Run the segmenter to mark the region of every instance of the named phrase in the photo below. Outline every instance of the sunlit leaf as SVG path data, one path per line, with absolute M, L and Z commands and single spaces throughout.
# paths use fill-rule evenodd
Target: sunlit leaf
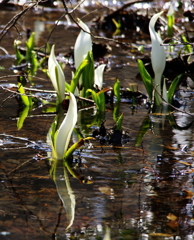
M 25 106 L 20 113 L 20 115 L 17 121 L 17 129 L 20 130 L 23 126 L 24 122 L 28 115 L 30 108 L 29 106 Z
M 171 103 L 172 103 L 173 97 L 175 93 L 177 86 L 182 76 L 183 75 L 180 75 L 176 77 L 172 82 L 169 88 L 168 93 L 168 102 Z
M 87 93 L 87 89 L 93 89 L 94 83 L 94 62 L 93 55 L 92 51 L 89 51 L 87 57 L 89 61 L 89 62 L 85 68 L 83 69 L 82 76 L 82 81 L 80 86 L 81 88 L 81 96 L 84 97 L 89 97 L 85 94 Z
M 119 79 L 116 79 L 116 83 L 115 81 L 113 88 L 114 92 L 115 97 L 116 95 L 117 102 L 120 102 L 120 83 Z
M 115 122 L 116 122 L 119 116 L 120 104 L 120 102 L 116 102 L 116 104 L 114 104 L 113 114 L 113 118 Z
M 65 153 L 64 157 L 65 161 L 69 161 L 67 160 L 70 159 L 74 151 L 78 149 L 82 146 L 84 145 L 85 141 L 87 141 L 92 139 L 94 138 L 89 137 L 87 138 L 83 138 L 79 140 L 79 141 L 75 143 L 70 147 L 69 148 Z
M 18 65 L 24 58 L 24 56 L 23 56 L 18 48 L 18 45 L 21 43 L 16 40 L 14 42 L 14 48 L 16 56 L 17 61 Z
M 193 49 L 192 45 L 188 44 L 189 45 L 185 44 L 184 47 L 186 51 L 186 52 L 191 53 L 193 53 Z M 182 40 L 184 43 L 188 43 L 188 41 L 186 37 L 187 36 L 181 35 Z
M 167 28 L 168 26 L 167 31 L 168 38 L 169 37 L 171 38 L 173 36 L 173 32 L 174 22 L 175 21 L 174 18 L 174 10 L 171 2 L 170 5 L 167 15 Z
M 79 81 L 80 78 L 84 68 L 89 64 L 89 59 L 87 55 L 86 59 L 85 59 L 81 62 L 80 66 L 79 66 L 74 74 L 73 79 L 71 81 L 70 87 L 69 91 L 73 93 L 75 92 L 75 90 L 78 85 Z
M 20 96 L 24 105 L 29 107 L 32 106 L 32 102 L 30 97 L 26 96 L 26 94 L 24 88 L 20 82 L 18 82 L 18 91 L 21 95 Z
M 145 67 L 142 60 L 137 60 L 138 66 L 140 73 L 141 76 L 146 89 L 150 99 L 151 102 L 152 100 L 152 95 L 153 91 L 152 78 L 145 68 Z
M 105 96 L 103 91 L 101 91 L 97 93 L 99 101 L 99 111 L 101 112 L 105 112 L 106 108 L 105 103 Z
M 123 118 L 124 114 L 122 113 L 116 122 L 116 125 L 115 126 L 117 130 L 121 131 L 122 130 L 122 126 Z
M 32 57 L 32 52 L 34 49 L 34 41 L 35 33 L 33 32 L 30 36 L 28 40 L 26 42 L 27 49 L 26 50 L 26 60 L 31 62 L 31 60 L 33 56 Z

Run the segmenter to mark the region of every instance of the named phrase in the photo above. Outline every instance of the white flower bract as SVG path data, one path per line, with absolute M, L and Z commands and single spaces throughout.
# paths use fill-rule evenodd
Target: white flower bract
M 51 51 L 48 62 L 48 70 L 51 81 L 55 90 L 56 91 L 60 102 L 64 99 L 65 85 L 65 76 L 59 64 L 56 59 L 54 51 L 54 46 L 55 48 L 54 44 L 51 49 Z

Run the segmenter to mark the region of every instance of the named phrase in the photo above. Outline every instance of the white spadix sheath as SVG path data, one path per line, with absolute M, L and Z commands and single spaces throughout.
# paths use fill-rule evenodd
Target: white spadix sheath
M 149 29 L 151 40 L 152 47 L 151 58 L 152 65 L 155 76 L 154 79 L 154 86 L 159 94 L 161 94 L 161 81 L 163 72 L 165 67 L 166 61 L 165 51 L 163 46 L 162 45 L 163 43 L 161 38 L 157 32 L 155 30 L 155 24 L 157 20 L 163 12 L 162 12 L 155 14 L 151 19 L 149 25 Z
M 54 44 L 51 49 L 51 51 L 48 62 L 48 69 L 50 78 L 52 82 L 54 88 L 57 93 L 59 101 L 60 103 L 64 99 L 65 85 L 65 76 L 59 64 L 56 59 L 54 51 L 54 46 L 55 48 Z
M 59 160 L 63 159 L 64 155 L 67 150 L 69 144 L 70 138 L 74 128 L 77 121 L 77 103 L 75 98 L 73 94 L 71 93 L 70 92 L 70 96 L 69 107 L 66 116 L 60 126 L 56 133 L 54 146 L 56 153 L 58 161 Z

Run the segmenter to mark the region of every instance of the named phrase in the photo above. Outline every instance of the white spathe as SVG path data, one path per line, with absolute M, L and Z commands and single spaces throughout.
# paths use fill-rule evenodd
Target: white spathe
M 155 30 L 155 24 L 157 20 L 163 12 L 162 10 L 162 12 L 155 14 L 151 19 L 149 23 L 149 29 L 151 40 L 152 48 L 151 57 L 151 61 L 154 73 L 155 73 L 154 82 L 154 86 L 158 92 L 160 95 L 161 93 L 161 80 L 163 72 L 165 67 L 166 61 L 165 51 L 163 46 L 162 45 L 163 43 L 161 38 L 157 32 Z
M 54 49 L 55 46 L 53 45 L 51 49 L 51 51 L 48 62 L 48 69 L 50 78 L 52 82 L 54 88 L 57 93 L 60 103 L 64 99 L 65 85 L 65 76 L 55 56 Z
M 70 93 L 70 97 L 68 110 L 66 116 L 60 126 L 57 132 L 56 133 L 55 147 L 54 147 L 56 152 L 57 158 L 58 160 L 62 160 L 67 149 L 69 144 L 70 138 L 72 134 L 74 128 L 77 121 L 77 103 L 75 97 L 72 93 Z
M 83 30 L 81 30 L 76 40 L 74 48 L 74 57 L 75 65 L 76 69 L 80 66 L 81 62 L 85 59 L 89 51 L 92 51 L 92 39 L 90 34 L 90 30 L 86 24 L 84 23 L 79 19 L 78 18 L 78 23 Z
M 106 66 L 106 64 L 102 64 L 100 65 L 95 69 L 94 82 L 94 87 L 95 85 L 98 86 L 99 90 L 101 90 L 103 85 L 103 76 L 104 70 Z

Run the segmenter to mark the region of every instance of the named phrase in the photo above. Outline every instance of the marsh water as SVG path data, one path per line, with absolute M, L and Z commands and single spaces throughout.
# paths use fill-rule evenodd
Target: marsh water
M 194 187 L 194 173 L 193 157 L 194 153 L 192 116 L 184 112 L 194 113 L 192 89 L 183 88 L 180 97 L 182 104 L 179 111 L 172 112 L 177 124 L 172 124 L 172 115 L 154 115 L 150 114 L 144 103 L 134 106 L 129 102 L 123 101 L 120 105 L 119 112 L 124 114 L 122 127 L 127 136 L 120 144 L 109 143 L 99 138 L 91 140 L 83 149 L 75 153 L 76 170 L 89 181 L 85 183 L 74 177 L 59 164 L 54 181 L 51 172 L 52 161 L 50 161 L 51 149 L 47 141 L 47 134 L 56 114 L 45 114 L 45 107 L 40 105 L 33 109 L 25 120 L 22 128 L 18 131 L 17 122 L 21 112 L 15 94 L 7 90 L 0 90 L 0 226 L 0 239 L 35 239 L 118 239 L 145 240 L 182 239 L 189 240 L 194 239 L 194 207 L 193 203 Z M 63 17 L 50 36 L 56 21 L 64 13 L 62 9 L 40 8 L 30 11 L 18 21 L 15 28 L 10 29 L 1 41 L 1 46 L 8 52 L 0 51 L 1 80 L 1 86 L 7 85 L 11 89 L 9 84 L 17 84 L 17 78 L 12 71 L 15 60 L 13 44 L 15 39 L 26 41 L 26 32 L 28 28 L 36 33 L 36 46 L 41 47 L 48 41 L 56 46 L 56 52 L 64 55 L 73 47 L 79 30 L 75 24 L 68 24 L 67 19 Z M 113 41 L 97 40 L 110 45 L 111 51 L 104 56 L 108 62 L 108 66 L 104 76 L 104 87 L 112 87 L 116 78 L 120 79 L 122 87 L 129 88 L 133 85 L 146 95 L 144 87 L 138 75 L 136 60 L 141 54 Z M 99 129 L 101 121 L 106 119 L 104 126 L 110 132 L 115 123 L 113 117 L 113 105 L 107 104 L 106 114 L 103 119 L 97 117 L 95 108 L 88 108 L 80 110 L 76 130 L 73 134 L 72 142 L 78 137 L 77 132 L 84 137 L 92 136 L 94 131 Z M 95 35 L 105 36 L 107 32 L 98 32 L 92 25 L 92 18 L 102 10 L 97 6 L 85 6 L 76 12 L 91 28 Z M 145 54 L 150 55 L 149 35 L 139 36 L 131 32 L 128 36 L 115 38 L 121 41 L 139 44 L 145 44 L 147 49 Z M 33 89 L 53 90 L 50 80 L 40 70 L 34 79 Z M 21 11 L 20 6 L 15 8 L 1 10 L 1 30 L 13 16 Z M 72 64 L 66 63 L 65 74 L 67 81 L 71 79 Z M 53 97 L 51 93 L 46 94 L 41 97 Z M 146 124 L 151 125 L 145 132 Z M 70 196 L 68 205 L 67 195 Z M 160 7 L 164 2 L 160 1 Z

